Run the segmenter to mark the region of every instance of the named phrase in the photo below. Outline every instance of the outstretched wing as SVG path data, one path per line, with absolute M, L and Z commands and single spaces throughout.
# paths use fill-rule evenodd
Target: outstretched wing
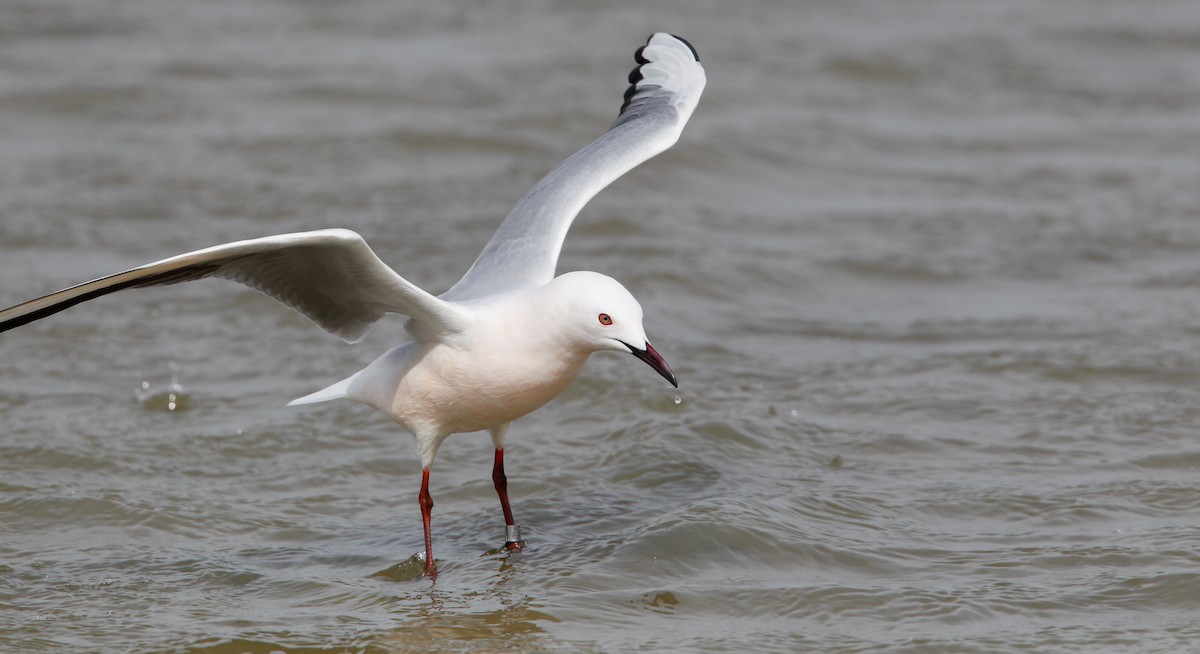
M 230 243 L 184 254 L 83 283 L 1 311 L 0 332 L 49 316 L 80 303 L 124 289 L 170 284 L 212 277 L 229 279 L 253 288 L 293 308 L 324 329 L 352 343 L 362 338 L 369 327 L 386 313 L 404 313 L 417 321 L 422 334 L 460 330 L 465 310 L 438 299 L 406 280 L 381 261 L 357 233 L 339 228 L 273 236 Z
M 461 301 L 530 286 L 543 285 L 553 278 L 563 240 L 575 216 L 594 195 L 637 165 L 666 150 L 677 141 L 705 86 L 706 78 L 694 48 L 683 39 L 664 33 L 655 33 L 635 55 L 638 65 L 630 74 L 630 85 L 618 118 L 608 132 L 554 168 L 517 203 L 466 274 L 440 298 Z

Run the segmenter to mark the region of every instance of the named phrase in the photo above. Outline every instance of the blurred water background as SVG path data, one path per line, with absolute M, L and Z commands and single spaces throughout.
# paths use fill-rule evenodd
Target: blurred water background
M 288 410 L 283 403 L 350 374 L 403 336 L 401 319 L 389 320 L 352 348 L 249 289 L 219 281 L 122 293 L 0 336 L 0 652 L 269 652 L 650 651 L 769 652 L 1200 652 L 1200 5 L 1191 0 L 819 1 L 506 2 L 66 0 L 6 0 L 0 6 L 0 306 L 134 265 L 225 241 L 336 225 L 359 231 L 400 274 L 437 293 L 455 282 L 512 204 L 543 172 L 606 129 L 619 108 L 634 50 L 654 30 L 683 34 L 698 48 L 710 85 L 680 144 L 605 191 L 585 209 L 567 241 L 559 270 L 596 269 L 622 280 L 646 307 L 648 333 L 682 380 L 678 392 L 630 357 L 598 355 L 564 396 L 513 426 L 508 445 L 509 491 L 531 548 L 515 556 L 487 554 L 504 537 L 486 434 L 451 437 L 434 467 L 436 585 L 395 568 L 421 547 L 418 462 L 409 437 L 375 411 L 347 402 Z

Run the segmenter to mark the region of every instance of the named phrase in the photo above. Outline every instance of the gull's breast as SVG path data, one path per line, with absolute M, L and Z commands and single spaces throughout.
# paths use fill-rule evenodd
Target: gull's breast
M 470 351 L 445 345 L 431 348 L 401 379 L 396 390 L 392 413 L 399 422 L 430 425 L 445 433 L 478 431 L 510 422 L 539 408 L 562 392 L 580 373 L 587 358 L 587 354 L 575 355 L 533 348 L 522 351 L 505 348 L 480 348 Z

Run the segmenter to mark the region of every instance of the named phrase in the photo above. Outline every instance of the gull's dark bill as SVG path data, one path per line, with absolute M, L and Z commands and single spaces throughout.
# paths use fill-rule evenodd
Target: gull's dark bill
M 677 378 L 665 360 L 653 347 L 648 341 L 645 350 L 640 350 L 625 342 L 625 344 L 634 356 L 650 365 L 653 369 L 661 375 L 675 387 L 678 388 Z

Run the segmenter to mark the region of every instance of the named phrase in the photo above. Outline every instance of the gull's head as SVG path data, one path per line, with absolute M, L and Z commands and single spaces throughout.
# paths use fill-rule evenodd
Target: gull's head
M 563 314 L 572 342 L 593 352 L 608 350 L 630 353 L 650 366 L 673 385 L 678 386 L 676 378 L 667 363 L 649 343 L 643 325 L 643 312 L 641 306 L 628 290 L 614 279 L 598 273 L 581 271 L 562 274 L 549 284 L 554 294 L 560 298 Z

